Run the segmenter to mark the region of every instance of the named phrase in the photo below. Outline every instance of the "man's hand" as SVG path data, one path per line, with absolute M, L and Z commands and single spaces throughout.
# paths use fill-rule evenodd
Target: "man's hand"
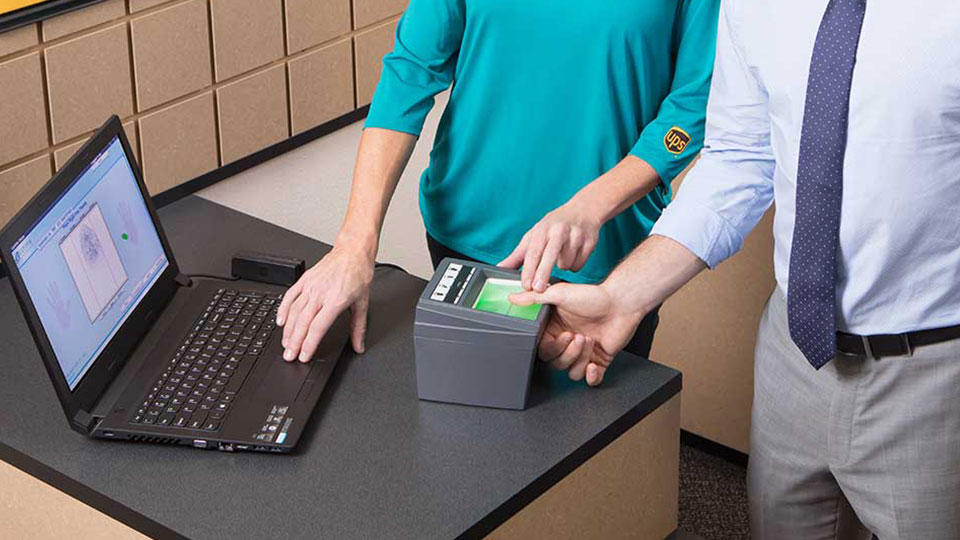
M 360 250 L 335 247 L 332 251 L 311 268 L 286 292 L 278 309 L 277 325 L 283 327 L 282 343 L 284 348 L 283 358 L 288 362 L 299 358 L 299 362 L 308 362 L 315 352 L 321 340 L 339 315 L 349 308 L 351 312 L 351 339 L 354 350 L 359 354 L 365 351 L 364 339 L 366 328 L 370 286 L 374 271 L 374 260 Z
M 525 289 L 540 292 L 546 290 L 554 265 L 563 270 L 579 271 L 585 264 L 596 246 L 602 221 L 596 212 L 590 212 L 571 201 L 549 213 L 524 235 L 516 248 L 507 258 L 500 262 L 498 266 L 515 269 L 522 265 L 521 284 Z
M 512 295 L 509 300 L 518 305 L 526 305 L 538 303 L 555 305 L 555 309 L 540 343 L 539 354 L 542 360 L 550 362 L 556 369 L 567 370 L 571 379 L 576 380 L 586 379 L 588 385 L 595 386 L 601 383 L 605 373 L 613 358 L 628 342 L 642 319 L 643 314 L 626 308 L 602 285 L 577 285 L 561 283 L 548 287 L 544 293 L 528 292 Z

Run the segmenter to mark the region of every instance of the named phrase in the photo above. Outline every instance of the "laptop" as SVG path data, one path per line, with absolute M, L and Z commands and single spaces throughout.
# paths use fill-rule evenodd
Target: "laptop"
M 288 452 L 296 446 L 346 343 L 348 332 L 343 316 L 336 323 L 309 364 L 282 360 L 281 331 L 274 323 L 283 288 L 254 282 L 191 278 L 181 273 L 165 236 L 118 117 L 113 116 L 0 232 L 0 251 L 17 298 L 71 427 L 89 437 L 182 445 L 228 451 Z

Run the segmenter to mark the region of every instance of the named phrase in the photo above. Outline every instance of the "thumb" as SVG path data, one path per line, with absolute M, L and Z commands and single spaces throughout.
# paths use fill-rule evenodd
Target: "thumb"
M 566 298 L 566 289 L 570 286 L 566 283 L 559 283 L 549 286 L 544 292 L 540 293 L 533 291 L 526 291 L 510 295 L 508 299 L 511 303 L 521 306 L 526 306 L 534 304 L 545 304 L 562 305 Z
M 363 354 L 365 351 L 365 336 L 369 303 L 369 298 L 365 297 L 357 301 L 351 309 L 351 341 L 354 351 L 358 354 Z

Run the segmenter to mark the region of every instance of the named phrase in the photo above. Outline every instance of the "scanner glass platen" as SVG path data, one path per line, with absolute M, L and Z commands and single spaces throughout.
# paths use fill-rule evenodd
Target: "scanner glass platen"
M 520 281 L 514 280 L 490 278 L 486 280 L 473 305 L 473 309 L 510 316 L 532 321 L 537 319 L 542 305 L 536 304 L 525 306 L 519 306 L 512 303 L 507 299 L 510 295 L 524 291 Z

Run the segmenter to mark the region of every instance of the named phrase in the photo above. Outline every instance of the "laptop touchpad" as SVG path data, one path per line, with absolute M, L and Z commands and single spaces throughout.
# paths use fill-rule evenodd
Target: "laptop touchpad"
M 311 363 L 306 364 L 298 362 L 287 362 L 278 357 L 267 361 L 269 367 L 257 390 L 256 396 L 274 398 L 287 397 L 292 400 L 299 392 L 301 387 L 308 376 L 312 367 Z

